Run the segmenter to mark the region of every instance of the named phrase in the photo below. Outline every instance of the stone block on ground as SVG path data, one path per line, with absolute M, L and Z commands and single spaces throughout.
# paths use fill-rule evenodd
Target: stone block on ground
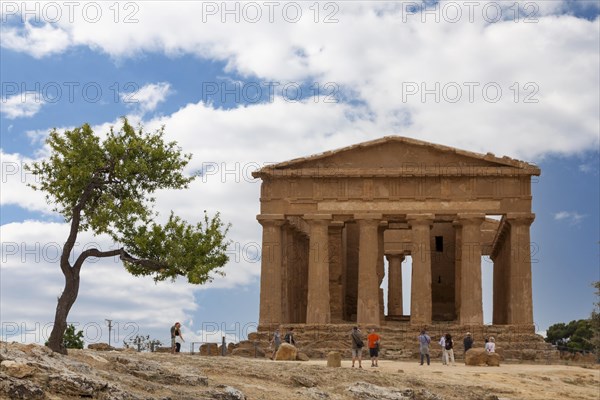
M 88 345 L 88 349 L 99 351 L 108 351 L 115 350 L 115 348 L 114 347 L 109 345 L 106 343 L 94 343 Z
M 465 364 L 471 366 L 478 366 L 487 365 L 487 353 L 485 349 L 481 348 L 470 348 L 465 354 Z
M 259 358 L 265 358 L 265 351 L 257 344 L 251 341 L 243 341 L 235 344 L 232 350 L 231 354 L 235 356 L 247 357 L 252 358 L 256 357 Z
M 488 353 L 487 355 L 486 364 L 489 366 L 500 366 L 500 362 L 501 358 L 499 354 L 495 353 Z
M 341 367 L 341 355 L 339 352 L 333 351 L 334 352 L 329 352 L 327 356 L 327 366 L 330 367 Z
M 311 359 L 305 353 L 298 351 L 297 354 L 296 359 L 299 361 L 308 361 Z
M 220 354 L 219 352 L 218 345 L 215 343 L 205 343 L 200 346 L 199 352 L 201 356 L 216 356 Z
M 296 360 L 297 354 L 297 348 L 289 343 L 282 343 L 277 351 L 275 355 L 275 361 L 292 361 Z

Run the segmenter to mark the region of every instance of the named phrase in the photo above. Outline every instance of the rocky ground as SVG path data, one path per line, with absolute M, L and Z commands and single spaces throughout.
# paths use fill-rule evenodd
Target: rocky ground
M 381 360 L 379 368 L 371 368 L 368 361 L 363 363 L 364 369 L 350 368 L 350 361 L 344 360 L 341 368 L 328 368 L 324 360 L 281 362 L 232 356 L 222 357 L 160 353 L 141 353 L 117 351 L 71 350 L 67 357 L 54 353 L 42 346 L 0 342 L 0 398 L 5 399 L 164 399 L 266 399 L 397 399 L 428 400 L 569 399 L 600 400 L 600 370 L 596 367 L 548 365 L 504 364 L 499 367 L 442 366 L 437 360 L 430 367 L 413 362 Z

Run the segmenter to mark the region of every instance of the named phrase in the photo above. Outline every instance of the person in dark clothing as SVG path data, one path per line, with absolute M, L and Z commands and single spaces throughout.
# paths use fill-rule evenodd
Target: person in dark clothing
M 295 328 L 291 327 L 284 337 L 284 341 L 290 344 L 295 346 L 296 345 L 293 332 Z
M 463 338 L 464 351 L 465 353 L 470 349 L 473 347 L 473 343 L 474 343 L 472 336 L 470 332 L 467 332 L 467 333 L 464 339 Z

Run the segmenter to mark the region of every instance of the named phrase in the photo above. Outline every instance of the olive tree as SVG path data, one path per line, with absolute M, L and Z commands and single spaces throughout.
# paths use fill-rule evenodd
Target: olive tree
M 63 339 L 69 312 L 78 296 L 81 268 L 89 258 L 119 257 L 126 269 L 135 276 L 152 276 L 157 281 L 185 277 L 191 284 L 202 284 L 213 279 L 214 273 L 223 275 L 221 268 L 228 262 L 226 236 L 229 226 L 221 221 L 219 213 L 211 217 L 205 211 L 200 223 L 190 224 L 178 217 L 172 212 L 163 224 L 158 223 L 154 207 L 156 191 L 164 189 L 186 189 L 196 176 L 185 176 L 184 170 L 191 158 L 191 154 L 183 154 L 177 143 L 165 141 L 164 127 L 154 132 L 144 132 L 143 127 L 133 128 L 124 117 L 119 131 L 112 129 L 101 139 L 88 124 L 61 133 L 54 129 L 46 140 L 50 153 L 45 160 L 28 165 L 27 169 L 36 176 L 36 183 L 29 186 L 45 193 L 46 199 L 71 227 L 63 247 L 59 263 L 65 280 L 65 287 L 58 300 L 54 322 L 48 345 L 54 351 L 66 354 Z M 86 230 L 96 235 L 107 235 L 118 244 L 115 249 L 87 248 L 75 258 L 72 254 L 78 235 Z

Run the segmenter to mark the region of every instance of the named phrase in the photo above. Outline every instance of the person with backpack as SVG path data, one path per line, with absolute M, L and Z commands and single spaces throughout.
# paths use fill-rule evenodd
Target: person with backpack
M 361 364 L 362 356 L 362 349 L 364 346 L 364 342 L 362 341 L 361 334 L 360 330 L 355 326 L 352 331 L 350 337 L 351 335 L 352 349 L 352 367 L 355 368 L 355 361 L 358 359 L 359 368 L 362 368 L 362 362 Z
M 291 328 L 286 333 L 284 337 L 284 341 L 287 342 L 287 343 L 295 346 L 296 344 L 293 333 L 294 329 L 293 327 L 289 327 Z
M 426 357 L 428 367 L 430 364 L 430 358 L 429 345 L 431 341 L 431 340 L 430 336 L 426 333 L 426 330 L 422 330 L 420 335 L 418 337 L 419 346 L 420 354 L 420 364 L 422 367 L 424 360 L 425 356 Z
M 446 365 L 450 365 L 450 361 L 451 361 L 453 366 L 456 366 L 455 361 L 453 349 L 453 341 L 451 335 L 448 333 L 446 333 L 445 338 L 445 352 L 446 358 L 445 363 Z

